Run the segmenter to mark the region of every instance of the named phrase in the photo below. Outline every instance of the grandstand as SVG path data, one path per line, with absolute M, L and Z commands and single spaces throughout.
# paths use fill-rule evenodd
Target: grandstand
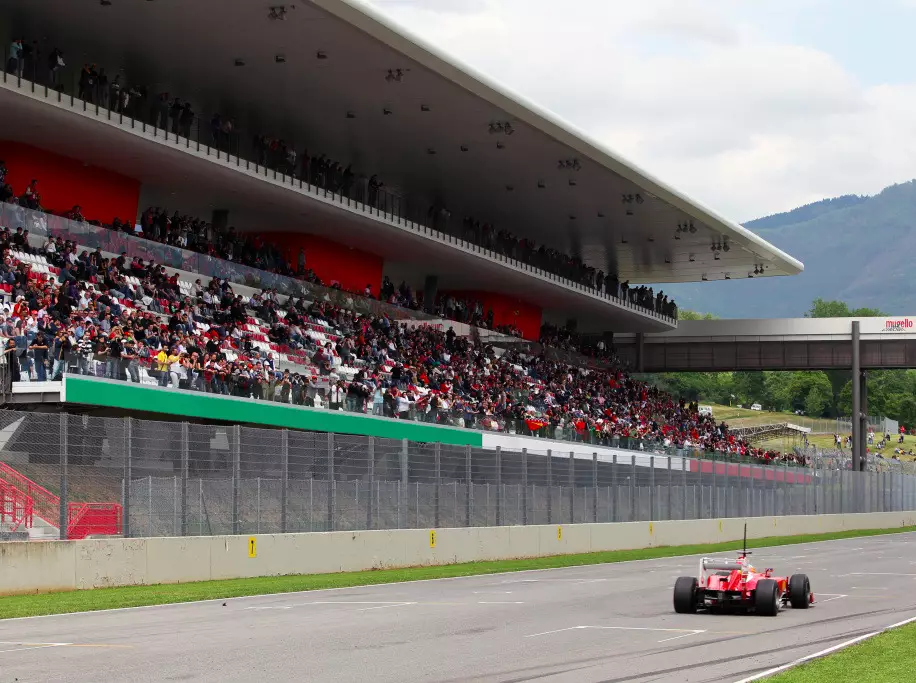
M 240 532 L 241 482 L 256 479 L 275 527 L 286 530 L 289 492 L 322 480 L 328 523 L 316 528 L 335 528 L 334 483 L 358 486 L 386 481 L 417 485 L 414 521 L 418 526 L 423 467 L 434 467 L 435 525 L 439 524 L 441 476 L 468 486 L 462 515 L 456 492 L 453 523 L 471 522 L 471 485 L 505 486 L 503 464 L 441 470 L 416 443 L 531 452 L 552 463 L 552 450 L 570 452 L 568 515 L 575 519 L 576 466 L 594 470 L 591 510 L 599 517 L 598 478 L 616 479 L 621 451 L 663 453 L 666 461 L 628 455 L 630 519 L 638 519 L 636 467 L 654 501 L 656 468 L 690 473 L 685 457 L 704 453 L 755 465 L 805 465 L 805 457 L 757 448 L 697 409 L 638 381 L 615 353 L 614 335 L 670 331 L 677 327 L 677 307 L 658 283 L 796 274 L 803 265 L 746 230 L 672 189 L 548 113 L 445 57 L 363 7 L 344 0 L 316 0 L 270 9 L 237 0 L 193 5 L 57 0 L 41 5 L 13 0 L 2 8 L 5 51 L 0 89 L 0 225 L 4 399 L 18 410 L 64 415 L 59 422 L 10 412 L 0 453 L 3 514 L 17 528 L 38 518 L 49 535 L 143 533 L 127 506 L 147 485 L 147 533 L 187 532 L 192 463 L 209 463 L 228 477 L 209 487 L 225 514 L 220 531 Z M 263 468 L 245 468 L 238 424 L 273 427 L 279 450 L 281 428 L 324 439 L 327 433 L 412 444 L 387 468 L 371 454 L 358 469 L 334 469 L 340 449 L 330 437 L 330 465 L 293 472 L 278 458 Z M 154 430 L 152 420 L 168 422 L 178 441 L 166 447 L 138 446 L 130 430 Z M 171 523 L 154 521 L 154 479 L 181 488 L 156 495 L 173 506 Z M 517 478 L 518 523 L 528 520 L 528 464 Z M 343 526 L 381 524 L 382 509 L 371 504 Z M 553 474 L 543 474 L 547 493 L 531 490 L 532 510 L 551 505 Z M 199 474 L 198 520 L 205 520 L 205 477 Z M 507 523 L 499 501 L 482 523 Z M 80 457 L 78 480 L 56 465 Z M 775 473 L 763 480 L 800 483 L 804 478 Z M 363 456 L 375 441 L 353 441 Z M 755 480 L 753 466 L 733 474 Z

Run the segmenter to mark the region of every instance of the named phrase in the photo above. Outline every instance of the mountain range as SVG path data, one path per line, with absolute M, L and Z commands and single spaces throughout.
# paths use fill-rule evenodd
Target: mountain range
M 874 196 L 849 195 L 821 201 L 748 222 L 744 226 L 804 263 L 805 271 L 797 276 L 718 281 L 664 286 L 666 293 L 673 295 L 680 308 L 707 313 L 724 318 L 758 318 L 801 317 L 815 298 L 845 301 L 851 308 L 866 307 L 879 309 L 893 315 L 916 314 L 916 262 L 911 263 L 910 256 L 916 254 L 916 180 L 891 186 Z

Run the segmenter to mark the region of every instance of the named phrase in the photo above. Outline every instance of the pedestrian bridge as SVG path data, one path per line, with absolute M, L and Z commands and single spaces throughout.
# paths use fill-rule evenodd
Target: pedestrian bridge
M 853 369 L 853 326 L 858 326 L 860 368 L 868 369 L 916 368 L 916 317 L 881 317 L 870 318 L 731 319 L 725 320 L 681 321 L 675 330 L 648 334 L 614 334 L 614 343 L 620 356 L 638 370 L 647 372 L 766 370 L 808 370 Z

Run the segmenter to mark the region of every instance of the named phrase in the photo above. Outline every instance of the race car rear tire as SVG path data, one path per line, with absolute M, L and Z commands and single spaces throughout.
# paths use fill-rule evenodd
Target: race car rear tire
M 810 604 L 809 598 L 810 594 L 810 581 L 806 574 L 797 574 L 790 577 L 788 585 L 789 601 L 792 607 L 796 609 L 807 609 Z
M 697 612 L 697 595 L 698 583 L 696 578 L 692 577 L 679 577 L 676 581 L 674 589 L 673 599 L 675 612 L 684 614 Z
M 758 615 L 765 616 L 776 616 L 779 608 L 779 596 L 778 585 L 776 581 L 771 579 L 762 579 L 757 582 L 755 593 L 755 610 Z

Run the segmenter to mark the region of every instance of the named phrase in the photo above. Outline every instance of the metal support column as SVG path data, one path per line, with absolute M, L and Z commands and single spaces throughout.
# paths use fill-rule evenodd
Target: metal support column
M 240 487 L 240 427 L 236 425 L 231 428 L 230 443 L 230 451 L 232 462 L 232 499 L 231 503 L 232 525 L 232 534 L 238 534 L 240 529 L 240 516 L 239 509 Z
M 860 373 L 860 410 L 862 418 L 860 433 L 860 451 L 863 461 L 863 467 L 867 468 L 867 460 L 868 446 L 867 442 L 868 426 L 868 417 L 869 411 L 868 402 L 867 379 L 867 371 L 863 370 Z
M 374 495 L 376 495 L 375 478 L 375 437 L 370 436 L 368 440 L 367 449 L 367 473 L 369 494 L 368 494 L 366 520 L 366 528 L 369 530 L 373 529 L 374 523 Z M 437 514 L 438 512 L 438 489 L 437 491 Z M 437 463 L 437 473 L 438 471 L 438 461 Z
M 327 435 L 327 474 L 328 478 L 327 501 L 327 512 L 326 517 L 327 531 L 335 531 L 335 492 L 335 448 L 334 433 L 329 432 Z
M 630 484 L 630 522 L 637 521 L 638 513 L 637 501 L 636 472 L 636 459 L 635 454 L 631 454 L 631 461 Z
M 547 524 L 552 524 L 552 483 L 553 485 L 552 476 L 552 450 L 547 450 L 547 496 L 546 500 L 547 512 Z
M 791 492 L 788 479 L 788 464 L 786 461 L 783 465 L 783 488 L 782 515 L 786 516 L 792 513 L 789 499 Z
M 181 479 L 180 528 L 182 536 L 188 536 L 188 493 L 187 489 L 188 485 L 189 467 L 189 424 L 186 422 L 181 422 Z
M 59 417 L 60 469 L 60 478 L 59 525 L 59 536 L 60 540 L 67 540 L 69 519 L 68 510 L 68 473 L 67 469 L 68 463 L 68 413 L 61 413 Z
M 522 525 L 528 525 L 528 457 L 527 448 L 523 448 L 521 455 L 522 479 Z
M 288 505 L 289 461 L 289 433 L 287 429 L 282 429 L 281 434 L 281 511 L 280 527 L 281 533 L 288 533 Z
M 687 484 L 688 480 L 687 473 L 687 467 L 688 459 L 682 456 L 681 462 L 682 484 L 682 514 L 681 519 L 686 520 L 687 518 Z
M 862 458 L 861 439 L 861 392 L 860 335 L 860 328 L 859 321 L 854 320 L 851 324 L 852 366 L 852 472 L 859 472 Z M 857 504 L 853 510 L 858 511 L 859 508 Z
M 570 451 L 569 456 L 568 475 L 569 497 L 569 505 L 570 509 L 569 522 L 570 524 L 575 523 L 575 509 L 574 505 L 575 501 L 575 455 L 573 451 Z
M 131 511 L 132 460 L 132 418 L 128 417 L 124 419 L 124 432 L 125 442 L 124 446 L 125 458 L 125 482 L 123 498 L 123 534 L 125 538 L 131 537 L 131 527 L 130 523 Z
M 409 478 L 408 455 L 408 439 L 403 439 L 401 444 L 400 461 L 400 465 L 401 481 L 402 485 L 408 484 Z
M 719 517 L 718 510 L 718 497 L 717 462 L 713 459 L 711 463 L 712 474 L 711 479 L 710 514 L 710 519 L 714 519 Z
M 729 464 L 727 461 L 724 466 L 724 486 L 723 484 L 724 496 L 723 515 L 726 519 L 730 517 L 731 509 L 730 503 L 731 495 L 731 479 L 729 469 Z M 740 464 L 739 466 L 739 475 L 740 473 Z
M 618 486 L 617 479 L 618 457 L 615 452 L 612 456 L 611 483 L 611 498 L 610 502 L 611 510 L 611 522 L 618 522 Z
M 592 522 L 597 524 L 598 518 L 598 456 L 597 452 L 593 452 L 592 461 L 592 491 L 593 495 L 592 500 Z
M 655 487 L 655 456 L 650 456 L 649 461 L 649 513 L 650 521 L 657 521 L 658 517 L 656 507 L 657 499 Z
M 438 529 L 440 527 L 441 511 L 441 442 L 434 442 L 434 449 L 435 486 L 434 491 L 434 528 Z M 497 461 L 499 458 L 497 447 Z M 497 524 L 499 524 L 498 517 L 497 515 Z
M 670 455 L 667 458 L 667 481 L 666 504 L 666 514 L 665 519 L 669 520 L 673 520 L 672 507 L 672 459 Z
M 495 449 L 496 483 L 496 514 L 495 516 L 496 526 L 502 526 L 502 472 L 501 447 L 497 446 Z
M 465 448 L 465 468 L 466 490 L 466 498 L 465 523 L 466 527 L 471 527 L 472 497 L 473 493 L 472 488 L 472 447 L 468 444 Z

